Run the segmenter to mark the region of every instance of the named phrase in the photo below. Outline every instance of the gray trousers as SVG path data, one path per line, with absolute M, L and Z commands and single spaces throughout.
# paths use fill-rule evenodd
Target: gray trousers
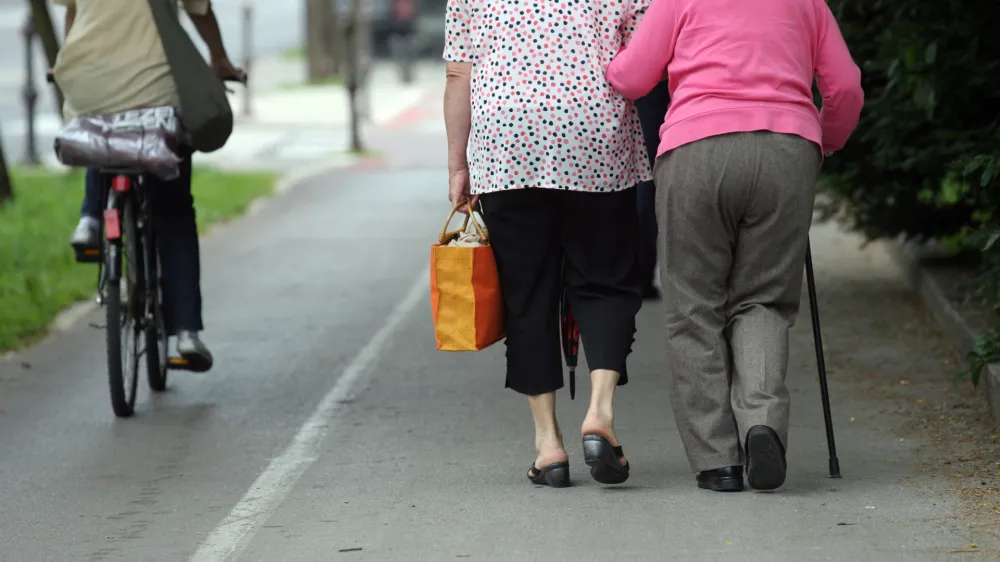
M 692 470 L 701 471 L 745 464 L 742 441 L 751 427 L 764 424 L 775 430 L 786 447 L 790 404 L 785 379 L 788 362 L 789 331 L 798 313 L 806 249 L 821 158 L 819 146 L 798 136 L 764 132 L 719 135 L 682 146 L 658 158 L 655 170 L 661 277 L 667 329 L 667 373 L 671 380 L 673 412 Z

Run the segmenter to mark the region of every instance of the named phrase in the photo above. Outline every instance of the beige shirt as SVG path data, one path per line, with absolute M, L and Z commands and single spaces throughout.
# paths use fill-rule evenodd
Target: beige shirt
M 79 115 L 112 113 L 141 107 L 178 106 L 177 90 L 147 0 L 53 0 L 58 4 L 76 7 L 75 19 L 57 58 L 53 74 L 65 98 L 64 115 L 67 120 Z M 191 14 L 202 15 L 208 12 L 210 0 L 181 0 L 184 9 Z

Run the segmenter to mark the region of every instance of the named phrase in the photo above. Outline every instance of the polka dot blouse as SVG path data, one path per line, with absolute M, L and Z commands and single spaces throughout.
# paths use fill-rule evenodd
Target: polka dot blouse
M 472 119 L 468 150 L 472 193 L 479 194 L 511 189 L 544 188 L 596 192 L 619 191 L 651 179 L 650 167 L 635 107 L 614 91 L 604 76 L 612 57 L 626 44 L 649 0 L 447 0 L 445 61 L 473 63 L 471 86 Z

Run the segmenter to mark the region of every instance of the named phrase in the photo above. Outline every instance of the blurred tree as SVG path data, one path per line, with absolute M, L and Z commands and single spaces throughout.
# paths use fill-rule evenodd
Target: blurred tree
M 30 0 L 32 19 L 36 33 L 42 43 L 49 69 L 54 67 L 60 47 L 60 42 L 57 36 L 46 0 Z M 53 85 L 55 93 L 58 114 L 62 116 L 63 98 L 62 94 L 57 86 Z
M 0 206 L 14 199 L 14 195 L 12 185 L 6 161 L 5 154 L 3 149 L 2 136 L 0 136 Z
M 306 52 L 308 63 L 308 81 L 313 83 L 325 81 L 340 74 L 342 65 L 343 39 L 339 23 L 340 13 L 335 0 L 307 0 L 306 7 Z
M 350 139 L 351 151 L 360 152 L 364 150 L 360 129 L 361 113 L 359 94 L 365 79 L 365 50 L 367 43 L 364 39 L 366 31 L 362 0 L 351 0 L 351 7 L 345 40 L 347 44 L 347 62 L 348 70 L 347 85 L 350 103 Z

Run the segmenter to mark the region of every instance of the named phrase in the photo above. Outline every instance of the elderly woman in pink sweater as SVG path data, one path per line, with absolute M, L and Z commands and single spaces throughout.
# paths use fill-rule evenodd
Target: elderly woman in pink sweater
M 815 188 L 823 157 L 842 148 L 857 124 L 864 101 L 859 70 L 853 61 L 833 15 L 823 0 L 653 0 L 629 45 L 615 56 L 606 73 L 610 83 L 628 99 L 645 96 L 663 77 L 669 80 L 671 105 L 662 125 L 655 171 L 661 271 L 667 327 L 667 371 L 672 380 L 672 399 L 677 425 L 699 487 L 719 491 L 743 490 L 743 466 L 751 489 L 772 490 L 784 484 L 790 396 L 785 385 L 788 356 L 788 333 L 798 313 L 804 259 L 813 210 Z M 822 96 L 822 112 L 814 107 L 811 87 L 815 78 Z

